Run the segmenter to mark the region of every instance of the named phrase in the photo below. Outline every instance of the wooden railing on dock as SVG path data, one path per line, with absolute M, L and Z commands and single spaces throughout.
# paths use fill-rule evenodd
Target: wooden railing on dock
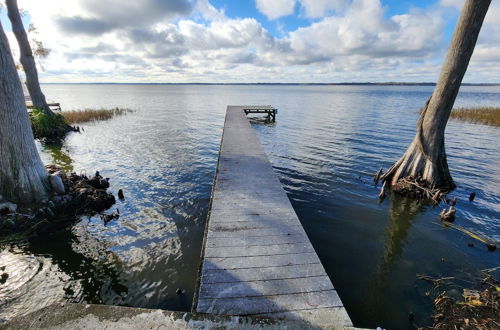
M 275 122 L 276 116 L 278 109 L 274 108 L 273 107 L 269 105 L 270 106 L 245 106 L 243 110 L 246 115 L 250 113 L 265 114 L 267 114 L 267 120 L 270 121 Z
M 61 111 L 60 103 L 47 103 L 48 106 L 53 110 Z M 26 102 L 26 107 L 29 109 L 33 109 L 34 107 L 30 100 Z
M 281 319 L 300 319 L 313 326 L 341 328 L 353 326 L 350 319 L 304 230 L 290 202 L 245 115 L 248 109 L 259 109 L 267 107 L 228 106 L 220 149 L 218 165 L 211 198 L 209 217 L 205 232 L 198 288 L 193 307 L 197 312 L 236 315 L 253 315 Z
M 27 109 L 33 109 L 34 107 L 31 99 L 29 94 L 25 94 L 28 92 L 26 90 L 24 96 Z M 60 103 L 50 102 L 48 102 L 47 105 L 53 110 L 61 111 L 61 108 Z

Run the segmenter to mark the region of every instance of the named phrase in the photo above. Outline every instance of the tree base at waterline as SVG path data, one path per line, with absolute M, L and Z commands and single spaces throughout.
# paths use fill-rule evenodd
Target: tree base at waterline
M 98 171 L 92 178 L 74 173 L 67 174 L 57 165 L 46 165 L 53 191 L 49 200 L 45 203 L 27 208 L 17 208 L 13 203 L 0 203 L 0 236 L 5 244 L 6 241 L 27 239 L 52 229 L 60 229 L 72 224 L 81 215 L 92 215 L 99 214 L 112 206 L 115 202 L 115 197 L 107 191 L 109 184 L 108 180 L 102 177 Z M 113 215 L 114 220 L 119 215 Z M 110 217 L 105 217 L 104 222 Z

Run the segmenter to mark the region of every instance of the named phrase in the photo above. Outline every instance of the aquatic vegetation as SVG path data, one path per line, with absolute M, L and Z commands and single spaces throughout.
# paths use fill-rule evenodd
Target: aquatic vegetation
M 33 133 L 35 138 L 56 137 L 63 136 L 70 128 L 66 123 L 65 118 L 59 113 L 55 113 L 55 116 L 50 116 L 45 112 L 41 109 L 33 108 L 29 113 Z
M 454 109 L 451 113 L 451 118 L 467 122 L 483 124 L 493 126 L 500 126 L 500 107 L 478 107 L 474 108 L 462 108 Z
M 117 108 L 105 109 L 104 108 L 98 109 L 87 109 L 81 110 L 65 111 L 61 113 L 68 124 L 73 124 L 92 121 L 103 120 L 107 120 L 112 118 L 116 116 L 123 115 L 128 113 L 135 112 L 131 109 L 125 108 Z

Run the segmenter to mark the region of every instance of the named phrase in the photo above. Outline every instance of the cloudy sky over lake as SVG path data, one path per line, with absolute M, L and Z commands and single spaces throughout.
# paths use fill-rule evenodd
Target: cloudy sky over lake
M 397 81 L 420 82 L 435 81 L 439 73 L 463 0 L 425 0 L 421 1 L 369 0 L 150 0 L 133 1 L 112 0 L 18 0 L 19 6 L 28 12 L 24 19 L 27 24 L 34 23 L 39 32 L 37 37 L 52 51 L 44 66 L 46 71 L 40 74 L 43 82 L 335 82 Z M 500 82 L 500 5 L 498 0 L 492 2 L 464 82 Z M 14 50 L 16 46 L 4 8 L 0 18 Z

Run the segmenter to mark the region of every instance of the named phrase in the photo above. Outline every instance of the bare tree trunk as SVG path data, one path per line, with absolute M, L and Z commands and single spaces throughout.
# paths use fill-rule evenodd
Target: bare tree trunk
M 446 157 L 444 135 L 446 125 L 476 43 L 482 24 L 491 0 L 467 0 L 464 6 L 453 35 L 450 47 L 437 84 L 432 95 L 422 111 L 417 126 L 417 132 L 414 139 L 403 156 L 380 178 L 394 185 L 402 178 L 409 176 L 422 178 L 430 188 L 448 191 L 454 189 L 455 185 L 449 171 Z
M 6 3 L 8 11 L 8 16 L 11 22 L 13 31 L 18 43 L 20 51 L 20 61 L 26 76 L 26 84 L 34 107 L 41 109 L 49 116 L 56 116 L 48 106 L 44 95 L 40 87 L 36 65 L 35 61 L 26 31 L 24 28 L 17 4 L 17 0 L 6 0 Z
M 18 203 L 29 203 L 41 201 L 47 198 L 49 190 L 48 174 L 43 165 L 36 148 L 22 91 L 22 86 L 17 73 L 6 35 L 0 21 L 0 142 L 0 195 L 7 200 Z

